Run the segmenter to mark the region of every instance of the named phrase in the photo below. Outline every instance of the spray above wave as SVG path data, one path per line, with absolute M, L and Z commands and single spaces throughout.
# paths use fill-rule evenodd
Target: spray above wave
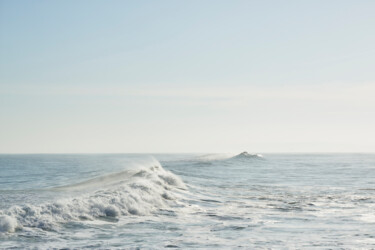
M 219 161 L 226 160 L 233 157 L 233 154 L 228 154 L 228 153 L 226 154 L 209 154 L 201 155 L 193 159 L 193 161 L 206 162 Z
M 24 227 L 38 228 L 48 230 L 56 230 L 61 224 L 73 221 L 92 220 L 99 218 L 117 218 L 123 215 L 143 215 L 148 214 L 157 209 L 167 207 L 171 205 L 178 195 L 175 191 L 179 189 L 186 189 L 185 185 L 179 177 L 170 172 L 163 169 L 159 162 L 155 160 L 151 167 L 144 167 L 136 171 L 125 171 L 96 178 L 80 183 L 68 186 L 57 188 L 54 190 L 85 190 L 88 188 L 96 187 L 96 191 L 82 194 L 74 198 L 66 199 L 61 199 L 55 202 L 46 203 L 41 205 L 34 205 L 26 204 L 22 206 L 14 206 L 6 210 L 0 210 L 0 232 L 13 232 Z

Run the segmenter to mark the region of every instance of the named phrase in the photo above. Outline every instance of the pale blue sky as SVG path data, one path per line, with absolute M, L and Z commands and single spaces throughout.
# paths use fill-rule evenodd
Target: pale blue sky
M 141 152 L 236 152 L 246 150 L 250 152 L 375 152 L 375 97 L 375 1 L 369 1 L 139 1 L 0 1 L 0 153 Z

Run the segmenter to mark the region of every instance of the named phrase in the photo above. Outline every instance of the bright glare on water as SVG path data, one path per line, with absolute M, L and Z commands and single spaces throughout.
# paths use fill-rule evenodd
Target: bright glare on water
M 351 248 L 375 248 L 375 154 L 273 154 L 261 156 L 243 153 L 236 156 L 212 155 L 158 155 L 122 154 L 82 155 L 0 155 L 0 248 L 137 248 L 162 248 L 166 247 L 195 248 L 326 248 L 334 249 Z

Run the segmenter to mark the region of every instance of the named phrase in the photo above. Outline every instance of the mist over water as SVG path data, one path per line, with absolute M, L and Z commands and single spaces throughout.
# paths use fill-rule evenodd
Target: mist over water
M 122 248 L 126 247 L 157 248 L 169 247 L 190 248 L 315 248 L 375 248 L 375 217 L 373 212 L 375 207 L 375 154 L 280 154 L 260 155 L 243 152 L 237 155 L 151 155 L 129 154 L 74 155 L 0 155 L 0 248 Z

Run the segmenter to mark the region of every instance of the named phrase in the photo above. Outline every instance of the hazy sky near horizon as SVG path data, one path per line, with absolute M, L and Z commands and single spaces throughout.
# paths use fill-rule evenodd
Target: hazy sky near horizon
M 152 152 L 292 152 L 375 152 L 375 1 L 354 0 L 306 1 L 223 1 L 219 0 L 159 1 L 8 1 L 0 0 L 0 153 L 91 153 Z

